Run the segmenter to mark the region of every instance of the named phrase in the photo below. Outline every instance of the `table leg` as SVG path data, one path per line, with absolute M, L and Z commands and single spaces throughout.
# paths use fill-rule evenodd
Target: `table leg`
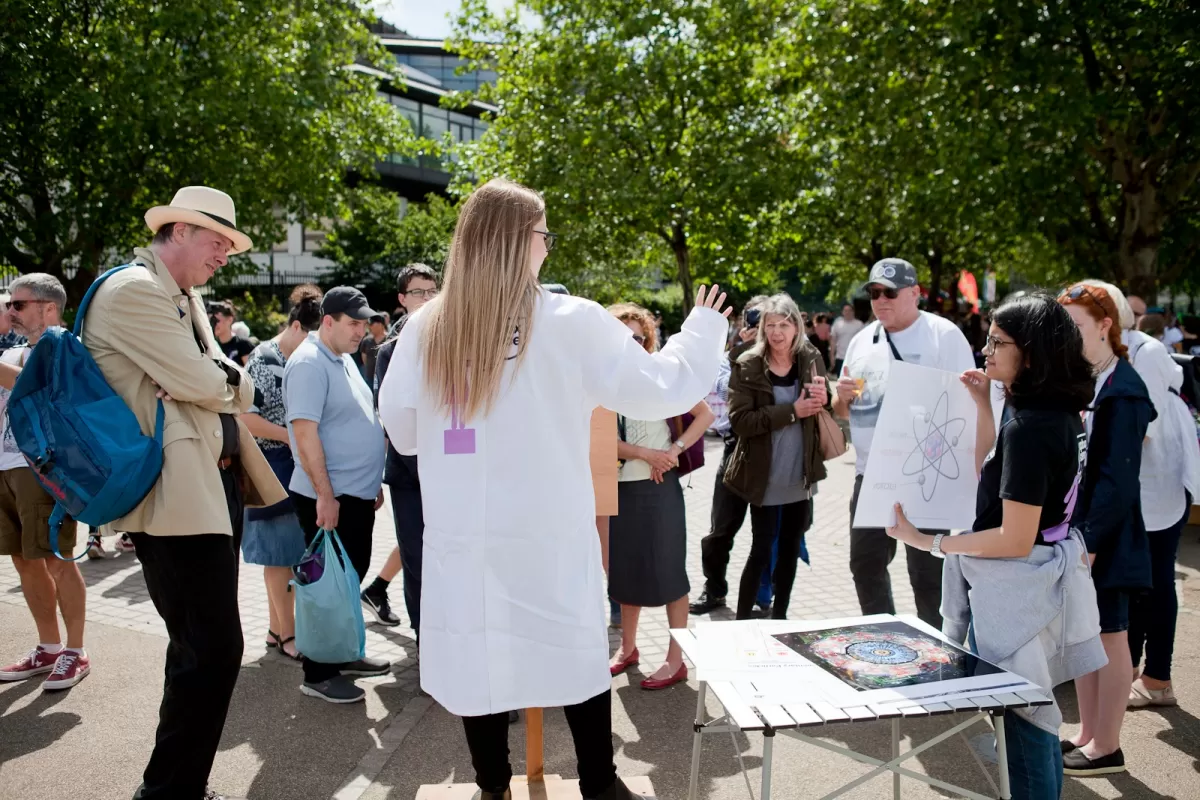
M 993 714 L 995 729 L 998 762 L 999 784 L 999 795 L 1002 800 L 1011 800 L 1010 779 L 1008 767 L 1005 722 L 1005 714 L 1003 710 Z
M 891 725 L 892 731 L 892 746 L 891 755 L 893 760 L 897 759 L 900 754 L 900 717 L 892 719 Z M 894 800 L 900 800 L 901 796 L 901 775 L 898 773 L 893 773 L 893 792 Z
M 702 741 L 702 727 L 705 721 L 705 705 L 707 686 L 707 682 L 701 681 L 699 687 L 694 728 L 694 737 L 688 796 L 688 800 L 695 800 L 697 794 Z
M 764 739 L 760 799 L 761 800 L 770 800 L 773 747 L 775 732 L 771 729 L 764 730 Z

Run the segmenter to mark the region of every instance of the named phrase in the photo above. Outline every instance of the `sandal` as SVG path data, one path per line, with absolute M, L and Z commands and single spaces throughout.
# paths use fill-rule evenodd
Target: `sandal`
M 266 648 L 275 648 L 279 646 L 280 642 L 280 637 L 275 631 L 268 630 L 268 639 L 265 643 Z
M 302 661 L 302 655 L 298 652 L 294 655 L 286 650 L 285 645 L 295 641 L 295 637 L 291 636 L 281 640 L 277 639 L 278 645 L 278 650 L 280 654 L 294 661 Z

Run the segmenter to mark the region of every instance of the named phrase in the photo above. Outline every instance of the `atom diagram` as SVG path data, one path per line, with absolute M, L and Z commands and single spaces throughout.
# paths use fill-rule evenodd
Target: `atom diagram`
M 944 391 L 939 398 L 932 413 L 927 412 L 915 417 L 913 421 L 913 430 L 916 445 L 905 461 L 902 471 L 905 476 L 916 476 L 924 499 L 927 503 L 933 499 L 939 478 L 955 480 L 960 476 L 960 468 L 954 451 L 965 428 L 966 422 L 965 418 L 948 418 L 949 405 L 948 394 Z M 932 480 L 927 479 L 927 471 L 932 471 Z M 925 427 L 923 434 L 920 428 L 922 423 Z

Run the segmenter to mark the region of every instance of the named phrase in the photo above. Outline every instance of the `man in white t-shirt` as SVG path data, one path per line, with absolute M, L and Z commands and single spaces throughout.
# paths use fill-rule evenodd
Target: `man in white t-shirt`
M 920 294 L 915 267 L 898 257 L 880 260 L 872 267 L 866 287 L 877 322 L 868 325 L 856 335 L 847 348 L 833 405 L 836 414 L 849 419 L 852 442 L 856 451 L 856 477 L 851 503 L 850 565 L 863 614 L 895 613 L 888 567 L 896 553 L 896 544 L 883 529 L 853 528 L 853 517 L 892 363 L 897 360 L 957 373 L 976 368 L 972 351 L 962 332 L 950 320 L 918 310 Z M 942 560 L 927 552 L 908 547 L 907 565 L 920 619 L 940 629 L 942 620 L 940 613 Z
M 831 349 L 833 353 L 834 363 L 834 375 L 840 375 L 847 351 L 851 341 L 864 327 L 865 323 L 856 318 L 853 306 L 848 303 L 843 305 L 841 316 L 833 322 L 830 334 Z
M 22 347 L 6 351 L 0 359 L 0 417 L 3 431 L 0 441 L 0 555 L 10 556 L 21 581 L 22 591 L 35 623 L 39 641 L 22 660 L 0 668 L 0 681 L 18 681 L 49 673 L 41 685 L 44 690 L 65 690 L 79 683 L 90 671 L 90 662 L 83 645 L 85 619 L 86 587 L 76 563 L 59 559 L 48 547 L 50 513 L 54 508 L 53 498 L 41 486 L 24 456 L 19 451 L 8 421 L 7 400 L 30 350 Z M 5 312 L 16 332 L 27 337 L 32 348 L 49 327 L 61 325 L 61 315 L 66 302 L 66 291 L 55 277 L 41 272 L 19 276 L 10 286 L 11 299 Z M 61 552 L 69 558 L 76 541 L 76 521 L 66 518 L 62 524 L 58 541 Z M 66 626 L 66 647 L 62 643 L 57 616 L 60 611 Z

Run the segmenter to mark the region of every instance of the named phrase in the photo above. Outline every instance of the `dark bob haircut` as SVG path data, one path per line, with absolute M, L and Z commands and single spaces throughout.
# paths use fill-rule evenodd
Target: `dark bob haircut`
M 1043 293 L 1029 293 L 1006 301 L 992 313 L 992 322 L 1014 340 L 1022 355 L 1022 365 L 1009 391 L 1008 398 L 1014 408 L 1041 408 L 1079 412 L 1088 407 L 1094 398 L 1095 380 L 1092 367 L 1083 354 L 1082 338 L 1072 318 L 1053 296 Z

